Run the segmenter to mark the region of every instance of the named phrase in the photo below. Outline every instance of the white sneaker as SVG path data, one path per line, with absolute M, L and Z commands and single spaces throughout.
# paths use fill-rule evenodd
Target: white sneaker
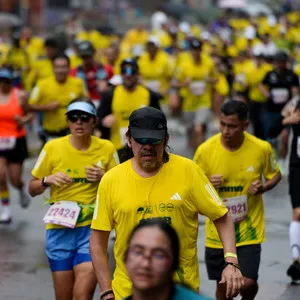
M 0 224 L 7 224 L 11 223 L 12 220 L 11 215 L 10 207 L 9 206 L 5 206 L 4 208 L 3 206 L 3 210 L 0 216 Z

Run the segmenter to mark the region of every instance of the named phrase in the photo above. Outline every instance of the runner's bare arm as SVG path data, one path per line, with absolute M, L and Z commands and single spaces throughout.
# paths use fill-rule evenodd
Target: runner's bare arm
M 41 194 L 45 191 L 47 187 L 42 185 L 42 179 L 39 179 L 33 176 L 29 184 L 29 194 L 33 197 Z
M 109 236 L 110 232 L 108 231 L 95 230 L 93 229 L 90 236 L 90 252 L 94 269 L 101 292 L 111 289 L 111 279 L 108 260 L 108 256 L 107 249 Z M 107 295 L 111 298 L 113 295 Z
M 224 253 L 236 253 L 236 246 L 235 231 L 233 223 L 230 214 L 226 213 L 224 216 L 214 221 L 218 233 L 223 245 Z M 220 283 L 226 283 L 226 297 L 229 298 L 236 296 L 241 288 L 243 284 L 243 278 L 241 273 L 239 269 L 233 266 L 229 265 L 229 266 L 225 267 L 222 273 L 222 279 Z M 238 259 L 233 257 L 226 257 L 225 261 L 236 264 L 238 264 Z
M 281 179 L 281 173 L 279 172 L 271 179 L 266 181 L 263 185 L 263 193 L 270 190 L 276 186 L 279 182 Z
M 268 89 L 265 85 L 261 84 L 259 86 L 260 93 L 261 92 L 266 99 L 269 98 L 270 94 L 270 93 Z

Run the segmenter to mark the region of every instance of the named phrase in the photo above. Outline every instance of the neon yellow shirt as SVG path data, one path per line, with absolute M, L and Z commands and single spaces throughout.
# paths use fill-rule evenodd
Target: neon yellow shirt
M 245 197 L 248 210 L 243 220 L 235 223 L 236 237 L 236 245 L 239 246 L 262 243 L 265 239 L 264 234 L 264 207 L 261 195 L 254 196 L 248 195 L 248 190 L 251 183 L 257 180 L 262 180 L 262 176 L 267 180 L 272 179 L 276 174 L 280 172 L 276 160 L 275 155 L 270 144 L 255 137 L 245 132 L 245 138 L 243 144 L 237 151 L 231 152 L 225 149 L 221 143 L 221 134 L 217 134 L 198 147 L 193 160 L 201 167 L 208 178 L 216 174 L 221 174 L 223 177 L 223 183 L 222 187 L 218 189 L 219 196 L 223 199 L 227 199 L 235 197 Z M 206 246 L 213 248 L 222 248 L 222 244 L 220 240 L 216 229 L 213 223 L 208 218 L 206 221 Z M 241 207 L 235 207 L 236 210 L 243 210 L 242 204 L 237 204 Z
M 133 169 L 131 160 L 125 162 L 104 175 L 98 189 L 97 202 L 91 228 L 110 232 L 114 227 L 116 231 L 116 240 L 114 251 L 116 262 L 116 268 L 112 284 L 116 299 L 129 296 L 131 292 L 131 284 L 124 266 L 124 256 L 129 236 L 133 228 L 143 219 L 156 218 L 162 218 L 174 227 L 178 234 L 181 245 L 180 267 L 176 273 L 175 280 L 190 285 L 194 290 L 199 290 L 199 278 L 197 252 L 198 213 L 204 214 L 214 221 L 226 214 L 227 210 L 218 197 L 215 191 L 200 168 L 190 160 L 170 153 L 170 159 L 155 176 L 144 178 L 138 175 Z
M 235 77 L 233 84 L 233 89 L 238 92 L 243 92 L 247 89 L 248 85 L 247 78 L 248 80 L 248 76 L 247 76 L 255 67 L 253 61 L 249 59 L 246 60 L 242 62 L 235 61 L 237 62 L 234 63 L 233 70 Z
M 181 64 L 177 69 L 177 78 L 180 83 L 185 82 L 188 78 L 192 82 L 187 86 L 180 88 L 180 94 L 183 99 L 183 111 L 196 111 L 200 107 L 211 108 L 211 84 L 208 83 L 208 79 L 212 78 L 213 72 L 213 65 L 209 64 L 204 61 L 201 61 L 200 64 L 195 64 L 194 60 L 187 60 L 186 62 Z
M 267 63 L 263 63 L 260 67 L 255 66 L 255 69 L 254 69 L 247 74 L 247 81 L 249 85 L 249 98 L 253 101 L 262 103 L 267 101 L 268 100 L 264 97 L 259 88 L 259 86 L 262 82 L 265 77 L 266 74 L 273 69 L 271 65 Z
M 91 224 L 97 190 L 99 182 L 89 182 L 86 177 L 85 170 L 86 166 L 91 167 L 94 163 L 106 172 L 118 164 L 118 156 L 115 149 L 110 141 L 97 138 L 93 136 L 91 138 L 91 146 L 85 151 L 80 151 L 74 148 L 70 143 L 70 135 L 67 136 L 50 141 L 44 146 L 32 171 L 32 175 L 39 179 L 59 172 L 63 172 L 72 178 L 72 183 L 68 185 L 64 185 L 59 187 L 53 185 L 51 188 L 49 203 L 53 203 L 64 200 L 77 202 L 81 208 L 81 212 L 77 221 L 76 227 L 85 226 Z M 65 228 L 57 225 L 48 224 L 46 229 L 59 228 Z
M 47 78 L 39 81 L 33 90 L 30 96 L 29 103 L 36 105 L 43 105 L 51 103 L 55 101 L 59 102 L 60 106 L 57 110 L 53 111 L 47 111 L 43 112 L 43 128 L 49 131 L 59 131 L 64 129 L 67 127 L 65 114 L 68 104 L 74 99 L 81 96 L 86 96 L 87 94 L 83 81 L 81 79 L 68 76 L 67 81 L 62 84 L 58 83 L 54 77 Z
M 145 85 L 150 89 L 157 92 L 163 92 L 168 86 L 169 80 L 172 74 L 171 64 L 171 60 L 168 54 L 161 50 L 159 50 L 155 57 L 152 61 L 148 52 L 143 53 L 139 59 L 138 62 L 140 74 L 142 78 Z
M 150 94 L 149 90 L 139 84 L 136 89 L 132 92 L 128 92 L 121 84 L 115 88 L 113 96 L 112 105 L 112 113 L 115 117 L 116 121 L 111 130 L 111 134 L 110 139 L 116 148 L 117 149 L 123 148 L 126 143 L 125 138 L 125 133 L 127 132 L 129 123 L 129 117 L 133 111 L 142 107 L 150 105 Z

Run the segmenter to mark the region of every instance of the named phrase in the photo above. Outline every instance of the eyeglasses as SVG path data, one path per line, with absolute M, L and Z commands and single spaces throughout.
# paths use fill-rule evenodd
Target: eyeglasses
M 153 145 L 157 145 L 161 143 L 162 141 L 162 139 L 145 138 L 144 138 L 134 138 L 134 140 L 138 143 L 142 145 L 145 145 L 149 143 L 149 144 Z
M 68 116 L 68 120 L 72 122 L 73 123 L 77 122 L 80 119 L 81 122 L 89 122 L 90 120 L 93 116 L 90 114 L 86 113 L 82 113 L 78 114 L 79 113 L 75 113 L 71 114 L 66 115 Z
M 153 262 L 160 263 L 162 263 L 169 259 L 171 257 L 162 249 L 153 249 L 149 251 L 147 251 L 142 247 L 136 246 L 132 246 L 134 247 L 129 247 L 128 252 L 128 253 L 131 257 L 136 259 L 139 258 L 149 259 Z

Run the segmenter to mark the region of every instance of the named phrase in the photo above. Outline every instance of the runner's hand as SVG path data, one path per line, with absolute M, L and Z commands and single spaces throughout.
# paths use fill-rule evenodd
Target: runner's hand
M 263 186 L 260 180 L 255 180 L 257 181 L 252 182 L 249 188 L 248 193 L 254 196 L 260 194 L 264 193 L 263 192 Z
M 286 123 L 289 124 L 296 124 L 300 123 L 300 111 L 298 110 L 293 112 L 292 111 L 291 115 L 286 118 Z
M 47 176 L 47 184 L 54 185 L 60 187 L 64 185 L 66 185 L 72 183 L 72 179 L 69 176 L 62 172 L 58 172 L 55 174 Z
M 107 128 L 110 128 L 115 124 L 116 120 L 114 115 L 113 114 L 109 114 L 111 115 L 108 115 L 105 117 L 104 118 L 102 121 L 102 125 Z
M 87 180 L 91 182 L 95 182 L 100 181 L 105 172 L 98 166 L 94 164 L 93 163 L 93 167 L 85 167 L 86 174 Z
M 243 277 L 239 269 L 231 265 L 227 265 L 224 269 L 222 273 L 222 278 L 219 284 L 226 284 L 226 298 L 230 298 L 234 297 L 238 295 L 244 283 L 243 282 Z
M 214 187 L 216 189 L 221 188 L 223 180 L 223 176 L 219 174 L 216 174 L 210 177 L 210 181 Z

